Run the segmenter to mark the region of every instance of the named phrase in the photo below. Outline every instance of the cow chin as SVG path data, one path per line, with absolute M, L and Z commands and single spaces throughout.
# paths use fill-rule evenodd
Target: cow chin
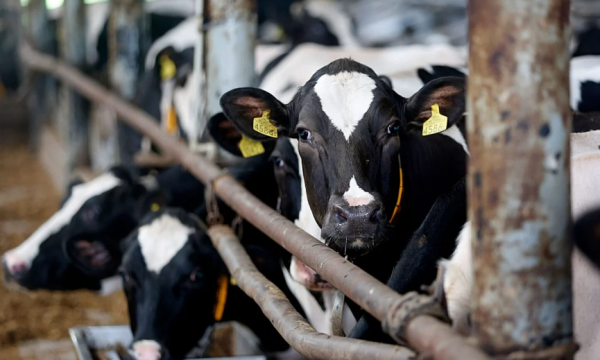
M 381 243 L 384 241 L 384 238 L 371 233 L 369 236 L 365 236 L 343 237 L 344 238 L 326 236 L 326 232 L 324 228 L 322 233 L 323 239 L 326 239 L 326 245 L 333 249 L 341 255 L 346 256 L 350 259 L 354 259 L 366 255 Z

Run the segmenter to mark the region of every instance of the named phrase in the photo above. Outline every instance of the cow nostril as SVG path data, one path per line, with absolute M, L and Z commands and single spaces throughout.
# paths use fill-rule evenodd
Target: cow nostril
M 346 223 L 348 219 L 347 216 L 341 208 L 337 207 L 336 206 L 335 214 L 336 222 L 340 224 Z
M 384 220 L 385 220 L 383 211 L 381 206 L 377 205 L 372 211 L 370 216 L 369 219 L 372 223 L 378 223 Z

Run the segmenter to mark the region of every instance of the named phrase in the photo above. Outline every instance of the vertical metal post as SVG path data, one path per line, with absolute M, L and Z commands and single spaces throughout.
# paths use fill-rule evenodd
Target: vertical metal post
M 254 51 L 256 40 L 257 25 L 256 0 L 205 0 L 205 13 L 209 21 L 209 28 L 206 35 L 206 47 L 207 107 L 206 115 L 211 116 L 221 111 L 219 100 L 223 93 L 237 87 L 252 86 L 256 85 L 256 80 L 254 62 Z M 205 117 L 199 125 L 202 130 L 205 126 Z
M 144 16 L 144 0 L 111 0 L 108 31 L 109 47 L 109 77 L 112 88 L 126 100 L 132 100 L 136 93 L 139 76 L 142 70 L 144 49 L 146 45 L 147 25 Z M 137 146 L 131 143 L 130 138 L 131 130 L 119 121 L 117 125 L 118 151 L 120 162 L 129 164 L 133 163 L 133 155 L 137 150 Z
M 490 355 L 501 355 L 520 350 L 536 350 L 571 341 L 572 335 L 571 250 L 567 240 L 567 231 L 570 215 L 569 176 L 569 137 L 571 125 L 569 103 L 569 0 L 470 0 L 469 5 L 469 28 L 470 40 L 468 98 L 468 133 L 471 158 L 469 169 L 469 216 L 472 221 L 474 272 L 473 307 L 472 317 L 473 331 L 480 344 Z
M 67 154 L 67 171 L 72 171 L 75 167 L 85 165 L 88 161 L 88 120 L 84 108 L 84 99 L 66 85 L 62 83 L 60 100 L 63 104 L 63 115 L 58 119 L 60 132 L 66 144 Z M 65 0 L 63 7 L 61 46 L 61 55 L 69 64 L 81 68 L 85 63 L 86 59 L 85 22 L 85 5 L 83 0 Z
M 190 149 L 195 150 L 198 148 L 198 141 L 203 132 L 205 126 L 206 98 L 205 99 L 206 93 L 202 83 L 202 75 L 204 68 L 204 0 L 195 0 L 195 13 L 197 24 L 197 36 L 195 46 L 193 69 L 193 80 L 194 88 L 196 91 L 196 98 L 193 104 L 193 112 L 196 128 L 189 136 L 189 143 Z

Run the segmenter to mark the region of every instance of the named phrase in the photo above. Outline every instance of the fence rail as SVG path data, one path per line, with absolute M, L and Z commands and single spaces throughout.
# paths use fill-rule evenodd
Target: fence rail
M 489 359 L 481 350 L 469 344 L 448 326 L 429 316 L 421 315 L 414 317 L 406 324 L 395 321 L 403 310 L 401 305 L 406 299 L 343 258 L 337 253 L 312 237 L 256 198 L 232 177 L 223 173 L 216 165 L 188 150 L 186 146 L 162 131 L 153 118 L 123 100 L 67 64 L 50 56 L 39 53 L 27 45 L 23 45 L 20 50 L 21 60 L 32 70 L 48 73 L 62 81 L 92 101 L 102 103 L 112 109 L 121 120 L 148 137 L 169 156 L 175 159 L 205 184 L 212 184 L 215 193 L 243 217 L 309 266 L 314 269 L 325 279 L 377 319 L 393 325 L 386 329 L 391 336 L 396 336 L 401 328 L 405 329 L 404 336 L 411 347 L 420 353 L 430 354 L 436 360 L 460 360 L 464 359 L 479 360 Z M 323 344 L 319 341 L 314 343 L 304 342 L 302 350 L 317 354 L 318 348 Z M 379 346 L 390 347 L 387 345 L 373 344 Z

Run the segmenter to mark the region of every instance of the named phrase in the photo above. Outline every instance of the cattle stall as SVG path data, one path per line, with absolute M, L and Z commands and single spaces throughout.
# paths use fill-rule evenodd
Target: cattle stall
M 412 355 L 405 347 L 435 359 L 572 359 L 577 349 L 573 341 L 570 260 L 571 249 L 568 242 L 569 212 L 569 143 L 570 123 L 568 90 L 560 84 L 568 83 L 568 50 L 570 2 L 566 0 L 471 1 L 468 6 L 470 43 L 467 112 L 470 155 L 468 182 L 470 230 L 474 272 L 473 293 L 471 298 L 473 331 L 469 340 L 451 329 L 439 304 L 430 297 L 414 293 L 398 294 L 258 200 L 229 174 L 173 137 L 167 135 L 152 117 L 129 104 L 131 83 L 116 75 L 126 67 L 138 46 L 125 46 L 119 51 L 117 31 L 113 29 L 111 55 L 113 93 L 75 68 L 80 57 L 65 50 L 67 62 L 42 54 L 24 41 L 20 48 L 20 55 L 28 70 L 51 75 L 70 89 L 69 99 L 76 99 L 74 92 L 110 109 L 120 121 L 146 136 L 168 156 L 186 168 L 240 215 L 317 272 L 326 280 L 382 323 L 385 332 L 403 346 L 388 345 L 319 334 L 292 308 L 281 292 L 256 271 L 230 228 L 215 222 L 207 232 L 241 289 L 254 299 L 284 338 L 305 357 L 318 359 L 339 358 L 345 359 L 380 358 L 409 359 Z M 207 112 L 218 112 L 218 99 L 223 92 L 234 87 L 252 85 L 253 77 L 233 76 L 227 68 L 249 74 L 243 67 L 252 68 L 252 26 L 254 1 L 233 1 L 238 8 L 221 8 L 223 2 L 209 1 L 208 16 L 214 16 L 219 25 L 230 24 L 231 28 L 207 27 Z M 141 45 L 135 30 L 125 29 L 121 34 Z M 221 38 L 230 38 L 239 34 L 243 46 L 234 46 Z M 73 0 L 65 2 L 74 13 L 81 2 Z M 240 51 L 240 58 L 226 57 L 233 50 Z M 135 69 L 127 69 L 126 74 L 136 73 Z M 505 35 L 493 42 L 499 32 Z

